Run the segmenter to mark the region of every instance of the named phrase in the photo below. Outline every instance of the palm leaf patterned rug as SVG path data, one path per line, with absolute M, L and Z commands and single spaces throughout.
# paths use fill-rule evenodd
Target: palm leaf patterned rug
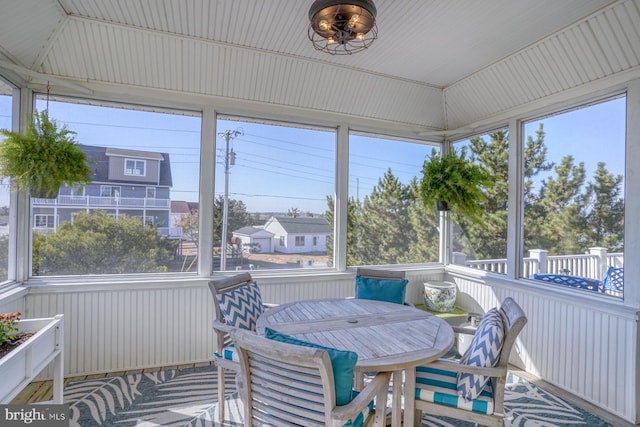
M 100 426 L 242 426 L 242 403 L 235 393 L 234 377 L 230 374 L 226 379 L 228 396 L 225 402 L 225 423 L 217 423 L 217 370 L 211 366 L 167 370 L 149 373 L 134 374 L 68 383 L 65 387 L 65 402 L 70 404 L 70 426 Z M 505 408 L 509 419 L 505 422 L 505 426 L 527 427 L 532 426 L 586 426 L 591 427 L 612 425 L 510 372 L 505 393 Z M 440 417 L 427 416 L 422 419 L 422 427 L 471 427 L 475 424 Z

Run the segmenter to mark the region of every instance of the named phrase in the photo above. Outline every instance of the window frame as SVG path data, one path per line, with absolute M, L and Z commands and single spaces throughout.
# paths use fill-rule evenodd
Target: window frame
M 129 176 L 146 177 L 146 160 L 142 159 L 137 159 L 125 158 L 124 163 L 124 175 Z M 129 162 L 133 162 L 133 167 L 131 168 L 127 167 Z M 135 173 L 135 171 L 139 171 L 142 173 Z M 139 162 L 142 165 L 139 168 Z
M 56 215 L 52 214 L 34 214 L 34 227 L 40 229 L 52 230 L 56 228 Z M 38 224 L 38 219 L 44 217 L 45 217 L 45 226 L 39 225 Z M 52 220 L 51 225 L 49 225 L 49 218 L 53 219 Z
M 121 186 L 109 185 L 101 185 L 100 188 L 100 197 L 104 197 L 116 199 L 120 197 L 121 197 L 122 192 L 122 188 Z M 106 195 L 105 190 L 109 188 L 109 193 L 110 194 Z M 113 191 L 116 190 L 118 191 Z
M 207 179 L 207 171 L 202 168 L 204 166 L 210 167 L 212 163 L 210 160 L 215 158 L 215 125 L 217 114 L 213 107 L 208 106 L 200 110 L 196 108 L 193 112 L 197 114 L 202 113 L 201 118 L 203 126 L 200 161 L 201 168 L 200 175 L 200 192 L 205 191 L 208 186 L 202 185 L 207 182 L 209 186 L 213 186 L 211 178 Z M 342 188 L 348 180 L 347 178 L 339 179 L 348 169 L 345 159 L 344 154 L 348 152 L 348 144 L 344 143 L 348 140 L 349 129 L 345 123 L 337 126 L 338 134 L 336 143 L 338 147 L 336 152 L 337 156 L 336 181 L 336 198 L 337 206 L 346 206 L 346 196 L 347 192 Z M 346 270 L 346 263 L 341 260 L 342 245 L 344 237 L 344 234 L 340 232 L 342 227 L 346 227 L 346 219 L 340 217 L 345 216 L 344 209 L 336 210 L 336 225 L 335 244 L 336 248 L 335 261 L 333 271 L 342 272 Z M 530 119 L 523 114 L 508 119 L 510 134 L 519 136 L 517 141 L 521 141 L 520 137 L 523 131 L 519 128 L 524 120 Z M 514 247 L 512 240 L 518 241 L 517 233 L 510 233 L 508 240 L 508 250 L 507 256 L 508 262 L 513 262 L 519 264 L 520 256 L 511 256 L 518 251 Z M 517 223 L 519 212 L 521 212 L 521 205 L 514 209 L 509 209 L 509 230 L 513 229 L 512 224 Z M 536 110 L 542 114 L 547 114 L 551 111 L 559 111 L 550 104 Z M 511 161 L 514 150 L 510 150 L 510 181 L 513 182 L 511 176 L 518 176 L 513 174 L 511 166 L 514 165 L 514 170 L 520 170 L 522 166 L 516 165 Z M 517 187 L 513 190 L 510 183 L 510 191 L 509 198 L 510 204 L 521 204 L 521 198 L 512 198 L 512 191 L 513 191 L 518 191 Z M 114 102 L 103 100 L 94 101 L 104 105 L 127 105 L 127 103 L 122 101 Z M 591 93 L 582 97 L 578 105 L 584 105 L 594 98 L 593 93 Z M 198 276 L 207 276 L 212 271 L 198 267 Z M 509 275 L 506 279 L 518 279 L 520 274 L 512 267 L 510 271 L 517 275 L 513 278 Z M 27 251 L 30 259 L 30 244 L 27 244 Z M 200 196 L 200 201 L 206 201 L 207 197 Z M 178 111 L 178 109 L 168 108 L 164 107 L 168 110 L 173 111 Z M 373 134 L 372 132 L 363 130 L 362 132 L 368 134 Z M 514 160 L 522 160 L 521 157 L 513 157 Z M 575 104 L 576 97 L 573 97 L 571 102 Z M 201 248 L 206 248 L 208 245 L 200 245 Z M 627 130 L 631 127 L 627 122 Z M 20 111 L 26 111 L 23 107 Z M 499 127 L 500 124 L 491 127 Z M 404 140 L 402 136 L 398 139 Z M 148 109 L 155 109 L 153 106 Z M 629 145 L 627 140 L 627 150 Z M 157 107 L 159 110 L 163 107 Z M 273 120 L 279 120 L 277 117 Z M 424 144 L 428 141 L 422 141 Z M 339 199 L 345 197 L 342 201 Z M 511 140 L 515 141 L 512 136 Z M 19 221 L 23 222 L 24 218 Z M 206 241 L 201 239 L 200 242 Z M 626 89 L 622 92 L 626 93 Z M 206 126 L 210 124 L 213 126 Z
M 584 109 L 621 98 L 626 100 L 624 143 L 624 156 L 622 196 L 625 204 L 624 211 L 624 228 L 622 232 L 626 242 L 628 224 L 627 217 L 628 186 L 629 178 L 627 172 L 629 140 L 629 96 L 628 89 L 615 90 L 603 95 L 584 97 L 566 104 L 550 107 L 518 118 L 510 128 L 517 128 L 519 156 L 517 183 L 519 195 L 517 202 L 518 220 L 520 232 L 513 236 L 513 244 L 518 246 L 508 253 L 508 257 L 513 251 L 517 256 L 507 260 L 508 264 L 511 261 L 513 274 L 509 274 L 510 278 L 531 286 L 557 288 L 562 292 L 567 292 L 577 295 L 585 295 L 589 297 L 600 299 L 614 299 L 625 300 L 625 292 L 620 296 L 608 295 L 562 285 L 549 286 L 550 284 L 544 281 L 525 277 L 524 261 L 528 256 L 524 252 L 525 236 L 524 221 L 525 217 L 524 208 L 525 204 L 524 185 L 524 152 L 527 135 L 525 131 L 525 125 L 532 122 L 538 121 Z M 626 259 L 626 245 L 622 255 Z M 510 180 L 512 176 L 510 168 Z M 576 159 L 578 164 L 580 159 Z

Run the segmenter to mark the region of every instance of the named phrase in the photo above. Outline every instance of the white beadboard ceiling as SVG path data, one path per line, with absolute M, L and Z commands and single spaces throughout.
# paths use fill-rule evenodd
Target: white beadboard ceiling
M 17 75 L 32 85 L 47 83 L 91 91 L 97 96 L 104 87 L 118 87 L 118 92 L 156 90 L 171 94 L 183 93 L 207 97 L 218 104 L 226 99 L 268 106 L 294 108 L 356 117 L 411 128 L 416 134 L 465 126 L 533 101 L 622 72 L 637 71 L 640 64 L 640 0 L 377 0 L 379 37 L 368 50 L 349 56 L 332 56 L 314 50 L 307 38 L 308 9 L 313 0 L 0 0 L 0 74 Z

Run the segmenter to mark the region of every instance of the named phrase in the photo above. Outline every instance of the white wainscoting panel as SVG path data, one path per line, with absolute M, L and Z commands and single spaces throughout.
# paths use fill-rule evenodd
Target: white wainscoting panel
M 215 315 L 212 298 L 206 280 L 194 280 L 189 282 L 146 284 L 142 287 L 140 283 L 119 284 L 111 290 L 105 285 L 96 290 L 96 285 L 87 285 L 86 290 L 81 286 L 47 286 L 32 288 L 24 301 L 23 317 L 48 317 L 61 313 L 65 315 L 65 376 L 72 376 L 210 361 L 215 348 L 211 323 Z M 311 298 L 338 298 L 354 295 L 353 276 L 347 274 L 335 275 L 322 279 L 294 277 L 257 279 L 264 301 L 278 303 Z
M 524 286 L 489 286 L 474 280 L 457 278 L 459 300 L 458 304 L 470 311 L 483 313 L 492 307 L 499 306 L 503 299 L 510 296 L 519 303 L 527 315 L 528 321 L 512 354 L 512 363 L 541 378 L 621 417 L 633 421 L 635 404 L 635 373 L 636 343 L 638 331 L 637 314 L 631 309 L 616 309 L 597 302 L 578 301 L 570 296 L 546 295 Z

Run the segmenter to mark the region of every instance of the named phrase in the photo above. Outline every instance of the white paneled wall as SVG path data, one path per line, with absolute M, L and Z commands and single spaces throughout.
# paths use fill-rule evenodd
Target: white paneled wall
M 17 288 L 0 295 L 0 313 L 15 312 L 25 313 L 25 301 L 24 297 L 27 293 L 27 290 L 23 288 Z M 24 315 L 23 318 L 27 318 Z
M 10 307 L 23 308 L 24 318 L 49 317 L 62 312 L 65 316 L 65 375 L 69 376 L 173 365 L 211 360 L 211 354 L 215 349 L 211 325 L 214 315 L 211 296 L 205 280 L 194 280 L 189 282 L 161 283 L 154 285 L 136 283 L 113 285 L 111 291 L 107 285 L 98 289 L 91 285 L 33 287 L 23 303 L 17 302 Z M 265 301 L 279 303 L 300 299 L 342 297 L 354 295 L 353 275 L 343 274 L 317 278 L 258 279 Z
M 133 283 L 99 287 L 88 285 L 33 287 L 23 302 L 19 300 L 6 306 L 24 311 L 24 318 L 49 317 L 61 313 L 65 315 L 65 375 L 69 376 L 190 363 L 210 360 L 215 345 L 211 328 L 214 313 L 211 296 L 205 279 L 184 282 L 148 284 Z M 265 302 L 280 303 L 305 299 L 350 297 L 354 295 L 354 277 L 352 273 L 344 273 L 305 277 L 257 278 Z M 442 280 L 442 268 L 427 272 L 409 272 L 406 277 L 410 280 L 406 299 L 417 304 L 422 302 L 423 282 L 427 279 Z
M 475 280 L 456 278 L 459 294 L 458 304 L 470 311 L 485 312 L 492 307 L 498 306 L 505 297 L 511 296 L 520 304 L 529 319 L 512 354 L 512 362 L 547 381 L 619 416 L 633 421 L 635 404 L 635 365 L 638 315 L 633 309 L 586 301 L 582 303 L 572 296 L 575 292 L 565 295 L 551 295 L 525 287 L 486 285 Z
M 49 317 L 62 312 L 65 316 L 65 375 L 70 376 L 208 361 L 214 349 L 213 335 L 210 327 L 214 312 L 206 280 L 150 284 L 131 283 L 111 286 L 73 285 L 32 287 L 22 303 L 18 298 L 4 305 L 3 309 L 20 309 L 28 317 Z M 498 305 L 507 296 L 513 297 L 523 308 L 529 319 L 512 355 L 512 362 L 543 379 L 619 416 L 631 420 L 634 416 L 636 343 L 638 331 L 636 311 L 619 303 L 603 303 L 601 299 L 575 298 L 576 292 L 547 291 L 499 279 L 488 285 L 482 280 L 459 276 L 455 278 L 459 291 L 458 304 L 470 312 L 483 312 Z M 314 298 L 338 298 L 354 296 L 354 273 L 330 273 L 311 277 L 286 277 L 257 278 L 265 301 L 275 303 Z M 428 280 L 441 280 L 445 278 L 443 268 L 406 271 L 409 282 L 406 299 L 415 304 L 422 303 L 423 283 Z

